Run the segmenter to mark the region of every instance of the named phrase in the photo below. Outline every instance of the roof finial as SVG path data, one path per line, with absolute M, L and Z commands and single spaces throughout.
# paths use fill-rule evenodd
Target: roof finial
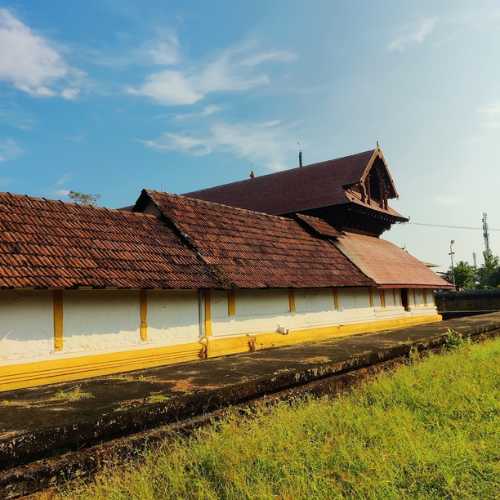
M 376 144 L 376 148 L 379 149 L 380 149 L 379 141 L 377 139 Z
M 297 141 L 297 144 L 299 148 L 298 159 L 299 157 L 299 166 L 300 168 L 303 167 L 302 154 L 300 141 Z
M 255 174 L 253 170 L 252 170 L 249 175 L 250 178 L 253 179 L 255 178 Z

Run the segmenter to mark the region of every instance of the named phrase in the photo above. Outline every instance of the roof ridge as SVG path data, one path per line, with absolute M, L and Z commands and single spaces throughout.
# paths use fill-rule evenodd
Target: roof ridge
M 12 193 L 7 191 L 3 192 L 0 191 L 0 196 L 5 195 L 11 198 L 19 200 L 30 200 L 55 205 L 59 205 L 76 208 L 84 210 L 92 210 L 122 214 L 126 216 L 128 215 L 151 218 L 155 218 L 155 215 L 138 212 L 132 212 L 121 209 L 90 205 L 84 205 L 76 203 L 68 202 L 62 200 L 24 194 Z
M 231 209 L 232 210 L 254 215 L 255 216 L 260 216 L 266 218 L 279 219 L 289 221 L 293 221 L 293 219 L 284 216 L 276 215 L 238 207 L 217 202 L 210 201 L 204 200 L 197 198 L 192 197 L 182 194 L 181 195 L 167 192 L 159 191 L 155 190 L 145 189 L 146 193 L 157 193 L 163 195 L 179 198 L 187 199 L 191 201 L 195 202 L 199 204 L 203 204 L 213 206 L 218 206 Z
M 186 195 L 197 193 L 208 190 L 211 190 L 241 183 L 249 182 L 249 181 L 258 179 L 267 178 L 278 175 L 283 174 L 287 172 L 294 172 L 294 171 L 307 169 L 313 167 L 321 166 L 328 163 L 344 160 L 353 157 L 363 155 L 369 153 L 373 154 L 376 148 L 372 148 L 367 150 L 352 154 L 344 156 L 305 165 L 301 167 L 300 166 L 269 173 L 270 174 L 259 175 L 252 179 L 244 179 L 231 182 L 211 187 L 204 188 L 184 193 Z

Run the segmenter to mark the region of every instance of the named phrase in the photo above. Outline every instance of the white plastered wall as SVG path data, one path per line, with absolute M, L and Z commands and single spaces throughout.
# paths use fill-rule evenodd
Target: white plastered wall
M 53 352 L 53 311 L 52 294 L 48 291 L 0 291 L 0 364 L 56 358 L 190 343 L 198 341 L 202 334 L 201 327 L 203 323 L 197 291 L 162 291 L 148 292 L 148 341 L 140 341 L 140 310 L 139 291 L 114 291 L 64 291 L 64 346 L 62 352 Z M 217 337 L 275 332 L 280 328 L 297 330 L 410 316 L 437 314 L 432 291 L 428 290 L 424 301 L 423 290 L 409 290 L 409 312 L 402 307 L 400 290 L 396 290 L 395 299 L 392 289 L 385 290 L 385 308 L 381 303 L 379 290 L 372 289 L 373 303 L 370 307 L 369 288 L 337 288 L 338 310 L 336 310 L 332 288 L 294 290 L 296 312 L 289 312 L 289 295 L 287 289 L 239 290 L 235 292 L 236 313 L 233 317 L 228 314 L 228 294 L 224 291 L 212 291 L 212 334 Z
M 76 291 L 65 291 L 63 299 L 64 315 L 64 342 L 63 353 L 88 353 L 109 352 L 125 350 L 141 345 L 140 334 L 140 317 L 138 292 L 130 291 L 123 291 L 91 290 L 85 291 L 80 290 Z
M 200 311 L 197 291 L 182 291 L 178 292 L 166 291 L 159 291 L 157 292 L 148 292 L 148 343 L 157 346 L 172 345 L 197 342 L 201 336 L 200 327 Z
M 217 337 L 276 332 L 280 327 L 292 330 L 324 327 L 328 326 L 360 323 L 388 319 L 394 319 L 436 313 L 432 291 L 427 290 L 427 304 L 424 304 L 423 292 L 416 292 L 417 303 L 413 303 L 413 290 L 409 290 L 410 311 L 406 311 L 402 305 L 400 289 L 384 289 L 385 306 L 381 299 L 381 292 L 378 288 L 371 291 L 372 305 L 370 305 L 370 290 L 366 288 L 337 288 L 338 310 L 335 309 L 335 304 L 331 287 L 320 289 L 294 289 L 296 311 L 292 313 L 289 309 L 288 290 L 277 289 L 255 290 L 236 290 L 235 295 L 235 315 L 230 317 L 228 307 L 228 292 L 215 290 L 212 294 L 212 307 L 213 335 Z
M 281 289 L 266 289 L 262 290 L 239 290 L 235 291 L 236 309 L 236 316 L 228 316 L 228 293 L 224 291 L 213 291 L 211 300 L 212 308 L 212 327 L 214 336 L 224 336 L 270 332 L 274 332 L 280 327 L 291 328 L 292 317 L 289 311 L 288 291 Z
M 7 363 L 14 360 L 47 357 L 53 350 L 53 319 L 52 296 L 50 292 L 40 291 L 0 291 L 0 363 Z
M 338 305 L 338 311 L 335 307 L 334 295 L 331 288 L 294 290 L 295 302 L 295 312 L 289 312 L 289 290 L 279 289 L 251 290 L 236 290 L 235 295 L 236 309 L 234 317 L 229 315 L 228 306 L 228 294 L 224 291 L 217 291 L 212 293 L 212 308 L 213 336 L 220 337 L 247 334 L 267 333 L 276 332 L 280 327 L 292 330 L 297 330 L 371 321 L 377 319 L 374 307 L 370 307 L 369 290 L 365 288 L 351 288 L 337 289 Z
M 409 301 L 410 315 L 414 316 L 427 315 L 432 315 L 437 314 L 437 310 L 434 299 L 434 295 L 432 290 L 426 290 L 424 298 L 424 289 L 410 289 L 409 292 Z

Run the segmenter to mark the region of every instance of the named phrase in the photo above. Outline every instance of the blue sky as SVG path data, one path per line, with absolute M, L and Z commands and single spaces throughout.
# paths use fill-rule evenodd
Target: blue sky
M 372 148 L 380 140 L 401 195 L 393 206 L 416 222 L 480 227 L 482 211 L 488 212 L 491 227 L 500 228 L 500 4 L 496 1 L 383 1 L 251 1 L 94 1 L 78 2 L 0 1 L 0 190 L 63 199 L 69 189 L 100 194 L 103 206 L 116 207 L 133 203 L 142 187 L 181 192 L 245 178 L 252 169 L 257 175 L 295 166 L 299 141 L 307 164 Z M 449 239 L 455 239 L 457 258 L 471 260 L 472 251 L 482 253 L 482 232 L 425 227 L 408 224 L 385 233 L 385 237 L 409 249 L 419 258 L 447 266 Z M 491 232 L 492 249 L 500 254 L 500 232 Z

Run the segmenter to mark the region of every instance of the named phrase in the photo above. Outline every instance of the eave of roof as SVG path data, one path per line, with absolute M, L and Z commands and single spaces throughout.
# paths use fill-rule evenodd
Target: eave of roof
M 335 245 L 358 267 L 381 288 L 428 288 L 439 289 L 449 288 L 453 286 L 430 270 L 425 264 L 389 241 L 372 236 L 349 232 L 345 232 L 335 241 Z

